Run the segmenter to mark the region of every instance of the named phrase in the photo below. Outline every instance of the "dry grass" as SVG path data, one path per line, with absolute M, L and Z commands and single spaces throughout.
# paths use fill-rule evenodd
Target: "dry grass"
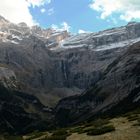
M 87 136 L 87 134 L 86 133 L 82 134 L 74 133 L 66 139 L 69 140 L 140 140 L 140 126 L 134 126 L 132 125 L 136 122 L 129 122 L 126 118 L 120 117 L 122 118 L 116 118 L 111 120 L 111 122 L 114 126 L 116 130 L 115 131 L 100 135 L 96 136 Z
M 50 133 L 46 132 L 47 135 L 43 134 L 36 138 L 30 140 L 140 140 L 140 124 L 139 113 L 132 113 L 130 114 L 126 114 L 125 116 L 116 118 L 109 120 L 101 119 L 91 122 L 87 123 L 83 123 L 82 125 L 75 127 L 57 130 Z M 108 128 L 107 126 L 113 126 L 113 130 L 109 131 L 106 131 L 97 135 L 93 135 L 91 136 L 86 134 L 92 130 L 96 131 L 95 130 L 107 127 Z M 46 138 L 44 137 L 45 135 L 46 137 Z

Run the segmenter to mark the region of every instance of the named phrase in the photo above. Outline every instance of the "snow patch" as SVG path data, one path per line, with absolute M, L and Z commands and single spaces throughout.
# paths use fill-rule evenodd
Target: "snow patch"
M 106 45 L 99 46 L 94 50 L 97 51 L 101 51 L 110 49 L 123 47 L 127 47 L 139 41 L 140 41 L 140 38 L 135 38 L 137 39 L 133 39 L 120 42 L 116 43 L 114 43 Z
M 18 36 L 12 35 L 12 38 L 15 39 L 16 39 L 21 41 L 22 39 L 22 38 Z
M 11 43 L 15 44 L 19 44 L 19 43 L 13 40 L 9 42 L 11 42 Z

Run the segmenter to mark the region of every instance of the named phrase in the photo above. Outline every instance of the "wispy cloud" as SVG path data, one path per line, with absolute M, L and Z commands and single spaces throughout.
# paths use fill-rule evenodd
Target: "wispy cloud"
M 51 0 L 26 0 L 29 4 L 31 6 L 35 7 L 35 6 L 39 7 L 45 4 L 50 4 L 51 2 Z
M 82 30 L 84 29 L 79 29 L 78 32 L 79 34 L 84 33 L 92 33 L 90 31 Z
M 61 24 L 63 29 L 69 31 L 71 27 L 67 22 L 64 22 Z
M 90 3 L 89 7 L 94 10 L 101 13 L 100 17 L 101 19 L 105 19 L 111 15 L 115 13 L 121 14 L 120 15 L 120 19 L 127 21 L 130 21 L 134 19 L 140 19 L 140 0 L 93 0 L 92 3 Z
M 54 8 L 51 8 L 47 10 L 45 8 L 41 8 L 40 11 L 42 13 L 47 13 L 50 17 L 53 13 L 54 15 Z
M 50 15 L 54 14 L 54 8 L 50 8 L 48 11 L 48 15 L 50 16 Z
M 63 22 L 59 25 L 54 24 L 53 23 L 51 27 L 55 30 L 60 31 L 64 31 L 65 30 L 69 32 L 69 31 L 71 27 L 67 22 Z
M 78 32 L 79 34 L 84 33 L 86 33 L 86 31 L 81 29 L 79 29 Z
M 40 11 L 42 12 L 40 13 L 45 13 L 46 11 L 45 7 L 44 9 L 43 7 Z

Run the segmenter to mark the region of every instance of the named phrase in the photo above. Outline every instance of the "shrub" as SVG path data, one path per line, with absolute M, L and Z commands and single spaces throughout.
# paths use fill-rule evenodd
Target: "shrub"
M 81 126 L 73 128 L 69 131 L 72 133 L 81 133 L 83 131 L 83 127 Z
M 68 135 L 68 132 L 66 130 L 62 129 L 60 130 L 56 130 L 58 131 L 53 132 L 53 136 L 57 136 Z
M 80 130 L 79 134 L 84 133 L 86 133 L 92 131 L 94 129 L 95 129 L 94 125 L 93 127 L 89 127 L 85 128 L 81 131 Z
M 63 136 L 51 136 L 46 138 L 40 139 L 43 140 L 66 140 L 67 136 L 65 135 L 61 135 Z
M 140 119 L 138 119 L 136 124 L 133 124 L 133 126 L 140 126 Z
M 45 134 L 43 132 L 41 132 L 36 131 L 28 135 L 30 137 L 25 139 L 27 140 L 31 140 L 42 136 L 43 135 Z M 46 133 L 45 136 L 46 135 L 47 135 Z
M 140 126 L 140 119 L 136 120 L 138 121 L 138 126 Z
M 80 133 L 78 134 L 89 132 L 91 130 L 95 129 L 95 127 L 99 128 L 97 127 L 103 127 L 101 126 L 106 125 L 110 123 L 108 119 L 98 119 L 98 120 L 90 122 L 85 122 L 83 126 L 76 127 L 70 130 L 71 133 Z
M 108 132 L 115 131 L 115 127 L 111 125 L 107 125 L 109 126 L 105 126 L 97 128 L 96 128 L 89 130 L 90 131 L 86 134 L 89 135 L 99 135 L 104 134 Z
M 7 136 L 9 135 L 3 137 L 7 140 L 23 140 L 21 136 Z
M 134 111 L 128 112 L 124 114 L 122 114 L 122 117 L 127 117 L 135 115 L 140 114 L 140 108 L 135 109 Z
M 85 125 L 82 127 L 88 127 L 93 126 L 97 127 L 105 125 L 110 123 L 109 119 L 98 119 L 93 121 L 87 122 L 86 122 L 82 125 Z
M 47 137 L 40 140 L 66 140 L 67 136 L 69 136 L 70 135 L 66 129 L 59 129 L 61 130 L 54 131 L 52 135 L 52 136 Z
M 93 122 L 93 126 L 98 127 L 102 127 L 100 126 L 106 125 L 110 123 L 108 119 L 99 119 Z
M 93 122 L 89 123 L 87 123 L 83 126 L 85 127 L 89 127 L 93 125 Z
M 135 114 L 140 114 L 140 108 L 138 108 L 132 112 Z
M 139 115 L 138 115 L 134 114 L 136 115 L 131 115 L 127 117 L 128 121 L 134 121 L 140 119 Z

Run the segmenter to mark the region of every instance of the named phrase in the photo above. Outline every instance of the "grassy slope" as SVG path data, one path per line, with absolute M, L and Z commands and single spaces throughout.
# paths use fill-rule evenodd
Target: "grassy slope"
M 140 109 L 138 110 L 121 115 L 121 116 L 110 119 L 99 119 L 94 121 L 88 122 L 86 122 L 78 126 L 75 126 L 67 128 L 63 128 L 52 131 L 50 133 L 46 132 L 41 132 L 43 133 L 37 132 L 33 133 L 25 136 L 24 135 L 23 140 L 29 140 L 30 137 L 30 140 L 62 140 L 63 136 L 65 137 L 66 135 L 66 139 L 63 140 L 140 140 L 140 135 L 139 137 L 140 131 Z M 90 136 L 91 135 L 86 135 L 89 133 L 87 132 L 93 131 L 98 128 L 103 128 L 103 126 L 114 126 L 115 130 L 116 131 L 107 132 L 103 134 Z M 52 134 L 52 138 L 51 136 Z M 13 138 L 12 140 L 14 140 Z
M 102 135 L 94 136 L 90 136 L 86 135 L 86 133 L 81 134 L 75 133 L 73 133 L 69 138 L 68 136 L 67 140 L 140 140 L 139 133 L 140 135 L 140 126 L 133 126 L 136 122 L 137 121 L 130 122 L 126 119 L 128 118 L 119 117 L 121 118 L 116 118 L 111 120 L 111 121 L 114 125 L 116 130 L 112 132 L 107 133 Z
M 66 134 L 67 136 L 66 140 L 140 140 L 139 133 L 140 135 L 140 114 L 136 115 L 130 114 L 126 114 L 126 115 L 116 118 L 111 119 L 107 124 L 105 123 L 105 125 L 112 125 L 115 127 L 115 131 L 108 132 L 104 134 L 92 136 L 86 135 L 88 134 L 82 131 L 83 130 L 90 130 L 90 129 L 95 126 L 99 128 L 99 124 L 94 124 L 94 122 L 88 123 L 83 124 L 79 126 L 68 128 L 59 129 L 55 131 L 49 132 L 51 133 L 45 132 L 35 132 L 31 134 L 24 136 L 21 138 L 14 136 L 16 137 L 7 136 L 3 137 L 2 135 L 0 138 L 0 140 L 49 140 L 51 139 L 46 138 L 49 137 L 52 135 L 56 136 L 54 137 L 55 139 L 51 138 L 53 139 L 50 140 L 61 140 L 60 135 L 65 135 L 65 131 L 69 133 L 70 134 Z M 103 123 L 99 123 L 101 124 L 100 128 L 101 127 L 104 125 Z M 62 134 L 62 131 L 64 131 L 64 133 Z M 59 137 L 60 139 L 57 139 Z M 76 131 L 78 132 L 73 132 Z M 81 127 L 82 129 L 80 129 Z M 57 134 L 57 138 L 56 137 Z

